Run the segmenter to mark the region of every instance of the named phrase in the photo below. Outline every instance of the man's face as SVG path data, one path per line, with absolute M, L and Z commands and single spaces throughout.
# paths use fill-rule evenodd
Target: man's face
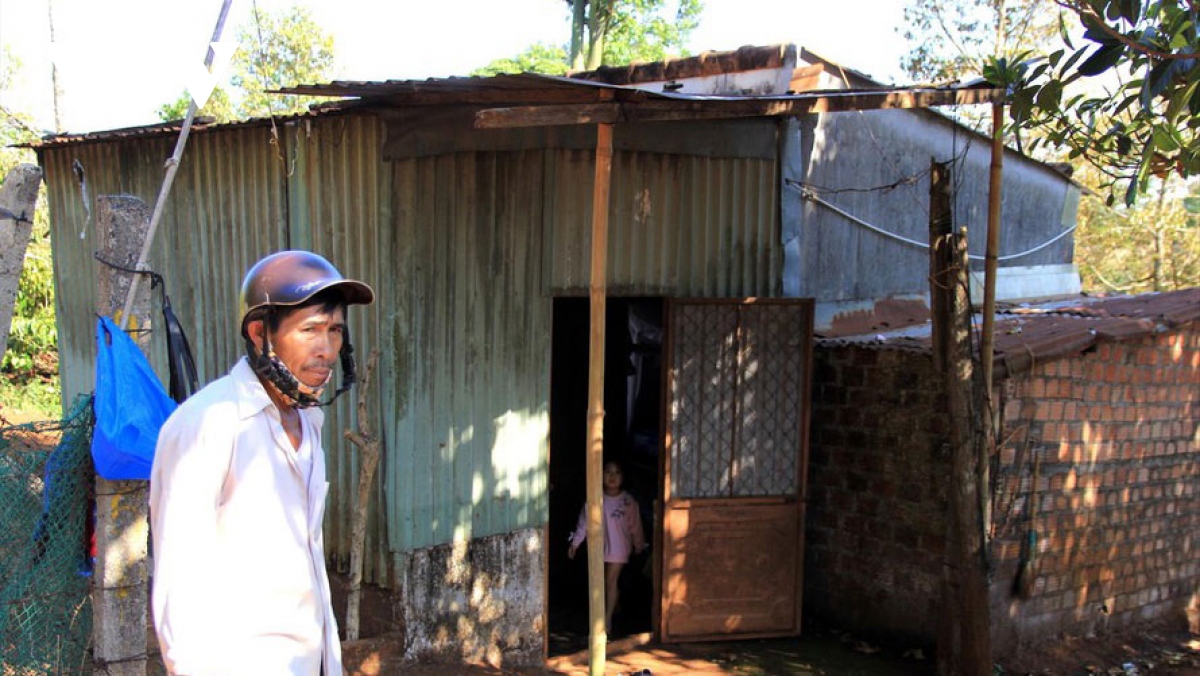
M 339 356 L 344 337 L 345 325 L 344 313 L 342 307 L 336 307 L 331 311 L 327 311 L 320 305 L 314 305 L 290 312 L 280 322 L 279 329 L 270 336 L 272 347 L 279 358 L 302 384 L 312 388 L 320 388 L 328 381 Z M 261 333 L 264 322 L 256 322 L 250 326 L 251 338 L 258 349 L 262 349 Z

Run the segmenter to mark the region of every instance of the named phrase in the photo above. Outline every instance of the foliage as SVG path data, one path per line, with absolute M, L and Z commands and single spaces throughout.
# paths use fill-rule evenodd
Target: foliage
M 296 6 L 277 13 L 260 12 L 255 8 L 252 24 L 238 32 L 238 47 L 230 63 L 230 76 L 226 85 L 215 86 L 205 106 L 196 114 L 212 117 L 219 122 L 304 112 L 310 104 L 323 100 L 318 97 L 272 94 L 267 92 L 300 84 L 325 82 L 334 78 L 334 41 L 332 36 L 318 25 L 307 8 Z M 157 113 L 161 120 L 181 119 L 185 116 L 191 96 L 185 91 L 178 99 L 162 106 Z
M 37 139 L 39 134 L 36 130 L 31 116 L 19 111 L 12 110 L 3 105 L 3 94 L 8 88 L 21 66 L 20 60 L 13 54 L 7 46 L 0 46 L 0 180 L 7 175 L 8 171 L 19 163 L 37 163 L 32 151 L 26 149 L 9 147 L 16 144 L 26 143 Z
M 59 396 L 57 340 L 48 210 L 44 184 L 40 192 L 34 216 L 34 227 L 25 256 L 6 350 L 0 369 L 0 402 L 13 408 L 40 411 L 49 418 L 61 415 Z M 37 163 L 31 150 L 6 146 L 37 140 L 38 136 L 30 115 L 0 107 L 0 182 L 17 163 Z M 0 96 L 5 91 L 20 64 L 6 52 L 0 72 Z
M 943 81 L 978 76 L 988 58 L 1010 58 L 1045 43 L 1056 35 L 1059 22 L 1053 0 L 961 0 L 957 2 L 942 0 L 910 0 L 904 11 L 905 25 L 902 32 L 910 47 L 900 62 L 905 72 L 917 82 Z
M 499 74 L 536 73 L 551 75 L 566 75 L 568 71 L 566 50 L 562 47 L 538 43 L 529 47 L 515 57 L 497 59 L 483 67 L 472 71 L 469 75 L 476 76 L 491 76 Z
M 208 117 L 218 122 L 227 122 L 239 119 L 239 114 L 229 95 L 223 87 L 217 86 L 212 91 L 204 106 L 196 111 L 196 117 Z M 186 91 L 173 101 L 162 105 L 157 112 L 158 117 L 163 121 L 184 120 L 191 101 L 191 95 Z
M 622 65 L 639 61 L 648 62 L 660 61 L 677 54 L 686 55 L 684 45 L 688 37 L 698 25 L 703 6 L 701 0 L 680 0 L 673 15 L 669 14 L 662 0 L 624 0 L 616 2 L 606 2 L 608 15 L 607 32 L 604 36 L 601 60 L 588 66 L 593 69 L 602 65 Z
M 988 79 L 1011 88 L 1011 113 L 1016 127 L 1040 133 L 1035 142 L 1066 148 L 1070 157 L 1085 160 L 1102 173 L 1110 206 L 1123 188 L 1125 205 L 1133 206 L 1154 180 L 1172 174 L 1187 178 L 1200 172 L 1200 79 L 1200 37 L 1196 7 L 1176 0 L 1055 0 L 1076 17 L 1085 33 L 1078 47 L 1064 24 L 1062 31 L 1063 46 L 1034 64 L 1000 64 Z
M 1152 195 L 1142 195 L 1134 207 L 1108 205 L 1103 198 L 1093 195 L 1084 198 L 1081 203 L 1079 228 L 1076 238 L 1076 253 L 1084 289 L 1090 292 L 1136 293 L 1150 291 L 1160 291 L 1200 286 L 1200 186 L 1193 185 L 1186 196 L 1178 194 L 1180 180 L 1169 178 L 1152 182 Z
M 603 65 L 623 65 L 638 61 L 659 61 L 675 55 L 687 55 L 684 45 L 691 33 L 698 25 L 703 6 L 702 0 L 675 0 L 673 14 L 666 0 L 566 0 L 572 14 L 572 30 L 570 44 L 566 49 L 554 45 L 535 44 L 514 57 L 497 59 L 474 71 L 471 75 L 490 75 L 500 73 L 529 72 L 556 75 L 565 74 L 569 70 L 595 69 Z

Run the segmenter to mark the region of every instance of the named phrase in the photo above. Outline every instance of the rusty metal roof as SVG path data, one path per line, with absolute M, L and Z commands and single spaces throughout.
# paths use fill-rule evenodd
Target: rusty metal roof
M 1037 363 L 1083 352 L 1099 342 L 1129 340 L 1179 328 L 1185 324 L 1200 321 L 1200 287 L 1176 291 L 1112 297 L 1083 297 L 1005 308 L 997 311 L 995 327 L 995 369 L 998 376 L 1022 372 Z M 918 323 L 912 306 L 905 305 L 902 326 L 895 324 L 895 308 L 888 305 L 879 317 L 860 312 L 851 320 L 837 319 L 830 330 L 818 335 L 817 345 L 823 347 L 856 346 L 882 350 L 895 350 L 928 353 L 931 349 L 931 328 L 927 309 Z M 977 314 L 974 322 L 977 330 L 982 320 Z
M 694 57 L 577 73 L 564 77 L 535 74 L 505 74 L 487 77 L 453 77 L 418 80 L 348 81 L 298 85 L 273 92 L 278 93 L 333 97 L 337 100 L 314 105 L 309 112 L 283 117 L 254 119 L 223 124 L 200 120 L 192 128 L 199 132 L 230 126 L 258 126 L 299 118 L 336 114 L 352 108 L 457 105 L 510 109 L 519 114 L 521 106 L 607 105 L 607 111 L 588 110 L 585 121 L 635 121 L 643 119 L 721 119 L 739 117 L 796 115 L 809 113 L 888 108 L 908 108 L 986 102 L 1004 93 L 985 84 L 962 85 L 889 87 L 863 79 L 850 89 L 814 90 L 757 96 L 717 96 L 642 89 L 633 85 L 661 78 L 674 79 L 778 67 L 792 58 L 796 48 L 792 45 L 746 47 L 726 52 L 707 52 Z M 159 124 L 86 133 L 49 136 L 28 146 L 35 148 L 135 137 L 179 134 L 181 122 Z M 806 58 L 820 58 L 803 51 Z
M 183 120 L 174 120 L 168 122 L 139 126 L 92 132 L 52 134 L 31 143 L 16 144 L 12 147 L 40 148 L 53 146 L 73 145 L 129 138 L 163 136 L 177 137 L 182 130 Z M 331 109 L 271 117 L 259 117 L 230 122 L 218 123 L 211 117 L 195 117 L 189 133 L 201 133 L 217 129 L 233 127 L 249 128 L 281 124 L 297 119 L 311 118 L 323 115 L 342 114 L 341 110 Z

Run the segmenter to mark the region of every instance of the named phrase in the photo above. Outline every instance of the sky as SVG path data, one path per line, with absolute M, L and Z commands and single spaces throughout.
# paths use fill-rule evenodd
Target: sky
M 49 130 L 54 127 L 51 62 L 58 67 L 65 130 L 77 133 L 157 123 L 156 110 L 188 89 L 203 61 L 219 12 L 222 0 L 0 0 L 0 46 L 0 74 L 15 58 L 20 67 L 7 92 L 0 94 L 0 107 L 32 114 L 39 128 Z M 231 40 L 248 24 L 253 4 L 261 11 L 276 11 L 302 3 L 335 39 L 336 79 L 357 80 L 415 79 L 464 75 L 496 58 L 514 56 L 533 43 L 565 44 L 569 31 L 568 9 L 565 0 L 461 0 L 434 2 L 411 0 L 235 0 L 223 34 Z M 898 65 L 906 46 L 896 27 L 901 26 L 904 0 L 704 0 L 704 13 L 687 46 L 691 53 L 789 42 L 885 82 L 903 81 Z M 51 49 L 49 16 L 52 8 L 55 49 Z

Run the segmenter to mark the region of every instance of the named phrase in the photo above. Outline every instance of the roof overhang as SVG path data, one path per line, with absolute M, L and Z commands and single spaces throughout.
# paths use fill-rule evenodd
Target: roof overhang
M 1002 102 L 1005 91 L 988 86 L 896 87 L 827 90 L 762 96 L 705 96 L 656 91 L 625 85 L 617 85 L 568 77 L 522 74 L 477 78 L 452 78 L 417 81 L 357 82 L 341 81 L 318 85 L 306 85 L 283 89 L 281 93 L 346 97 L 352 99 L 333 103 L 327 107 L 410 107 L 456 105 L 482 105 L 486 107 L 476 113 L 476 127 L 488 128 L 656 121 L 708 120 L 757 117 L 782 117 L 821 113 L 866 110 L 923 108 L 937 106 Z

